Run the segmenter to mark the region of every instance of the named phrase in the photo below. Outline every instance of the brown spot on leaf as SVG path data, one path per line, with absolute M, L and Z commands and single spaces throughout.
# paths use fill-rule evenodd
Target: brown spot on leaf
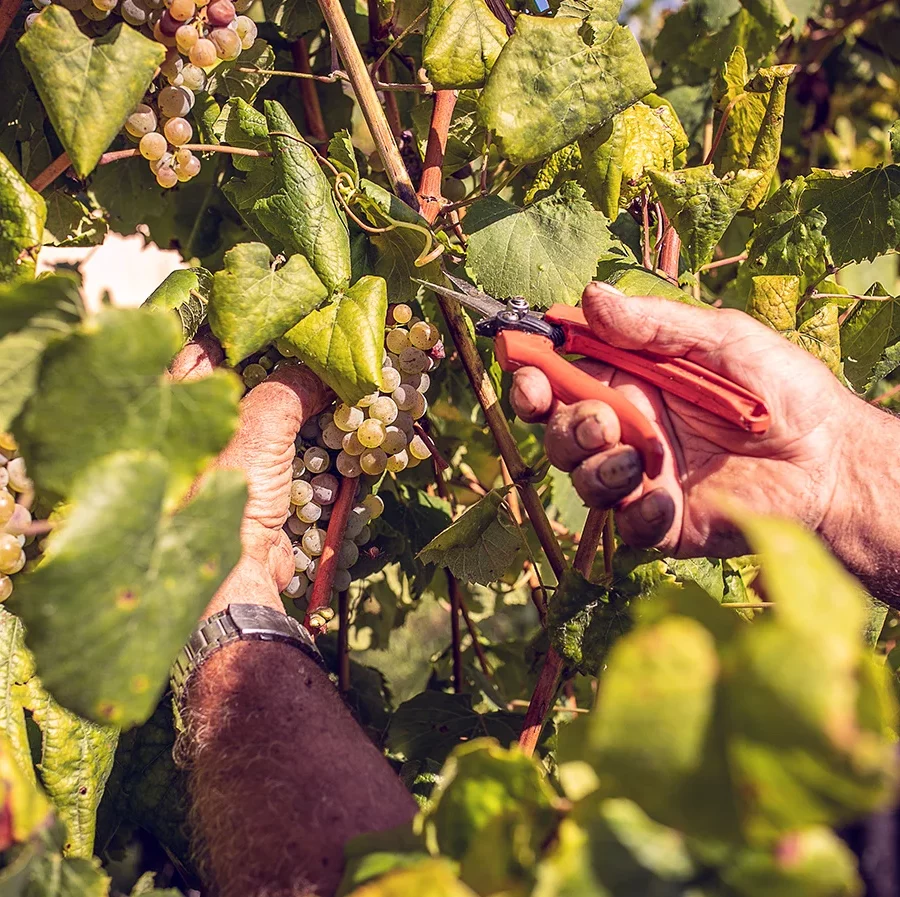
M 143 674 L 139 674 L 132 677 L 131 682 L 131 689 L 134 694 L 142 694 L 148 691 L 150 687 L 150 678 Z
M 212 578 L 218 574 L 219 570 L 219 564 L 216 558 L 210 558 L 203 563 L 200 568 L 201 575 L 206 578 Z
M 127 588 L 120 591 L 117 595 L 115 600 L 115 604 L 118 609 L 129 612 L 133 611 L 137 608 L 139 601 L 136 593 L 132 590 Z

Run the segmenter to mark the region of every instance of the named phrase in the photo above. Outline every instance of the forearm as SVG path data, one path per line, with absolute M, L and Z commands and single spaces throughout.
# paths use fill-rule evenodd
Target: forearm
M 860 402 L 855 416 L 848 423 L 848 435 L 843 452 L 835 449 L 835 465 L 841 466 L 840 487 L 820 532 L 846 567 L 860 579 L 873 596 L 900 609 L 900 469 L 893 461 L 900 456 L 900 419 Z
M 203 875 L 216 897 L 292 897 L 333 894 L 341 877 L 344 844 L 354 835 L 390 828 L 411 819 L 416 805 L 383 758 L 354 722 L 325 673 L 298 649 L 279 643 L 239 642 L 220 650 L 201 667 L 190 682 L 187 704 L 191 762 L 192 821 Z

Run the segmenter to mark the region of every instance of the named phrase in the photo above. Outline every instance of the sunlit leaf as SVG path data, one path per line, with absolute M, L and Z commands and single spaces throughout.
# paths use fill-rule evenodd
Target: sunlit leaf
M 35 272 L 37 253 L 43 241 L 43 232 L 47 214 L 46 204 L 40 194 L 33 190 L 4 155 L 0 152 L 0 282 L 33 278 Z
M 206 318 L 209 296 L 212 285 L 212 276 L 209 271 L 201 267 L 173 270 L 142 304 L 147 307 L 169 310 L 176 314 L 181 325 L 184 341 L 192 339 Z

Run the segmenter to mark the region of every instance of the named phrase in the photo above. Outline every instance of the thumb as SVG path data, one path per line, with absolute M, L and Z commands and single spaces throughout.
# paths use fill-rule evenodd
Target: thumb
M 647 350 L 668 356 L 689 357 L 696 362 L 708 364 L 719 361 L 724 348 L 734 343 L 735 338 L 749 327 L 761 327 L 745 315 L 735 311 L 698 307 L 659 297 L 629 297 L 614 287 L 603 283 L 591 283 L 584 289 L 582 306 L 586 318 L 592 330 L 610 345 L 629 350 Z

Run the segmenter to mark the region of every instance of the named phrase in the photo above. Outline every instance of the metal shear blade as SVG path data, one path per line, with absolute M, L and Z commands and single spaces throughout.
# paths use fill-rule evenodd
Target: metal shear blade
M 507 306 L 463 280 L 450 274 L 445 275 L 457 289 L 452 289 L 426 281 L 414 278 L 414 281 L 430 289 L 441 296 L 453 299 L 461 304 L 486 318 L 494 317 Z

